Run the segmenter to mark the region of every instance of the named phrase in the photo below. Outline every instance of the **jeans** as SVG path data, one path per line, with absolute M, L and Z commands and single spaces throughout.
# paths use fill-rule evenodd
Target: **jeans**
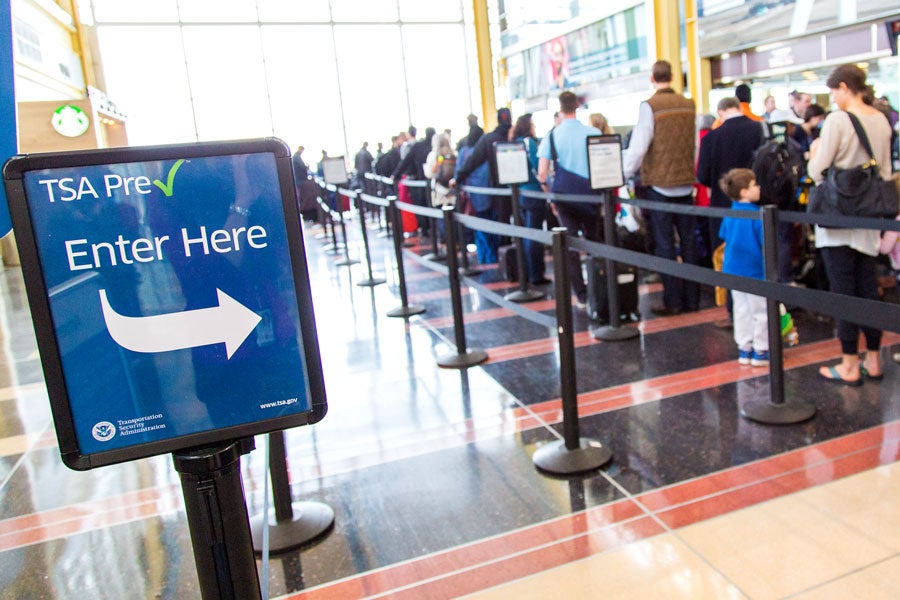
M 675 260 L 680 253 L 683 263 L 697 265 L 696 235 L 695 237 L 696 220 L 693 215 L 657 211 L 653 211 L 652 215 L 656 257 Z M 663 288 L 663 302 L 667 309 L 695 310 L 699 307 L 700 288 L 698 283 L 661 273 Z M 687 205 L 693 205 L 693 196 L 668 197 L 651 188 L 648 194 L 649 200 Z M 675 231 L 678 235 L 679 243 L 676 248 Z

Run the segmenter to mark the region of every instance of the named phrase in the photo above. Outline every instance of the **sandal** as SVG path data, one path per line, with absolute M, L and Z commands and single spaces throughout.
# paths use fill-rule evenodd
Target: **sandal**
M 854 380 L 848 380 L 841 377 L 837 370 L 836 366 L 829 366 L 827 369 L 831 376 L 827 376 L 820 371 L 818 374 L 820 378 L 832 383 L 841 384 L 853 387 L 858 387 L 863 385 L 863 381 L 862 378 Z
M 860 366 L 861 377 L 873 381 L 880 381 L 884 379 L 884 374 L 873 375 L 869 373 L 869 372 L 864 366 Z
M 884 379 L 884 374 L 882 373 L 875 375 L 870 374 L 868 370 L 863 364 L 868 355 L 868 352 L 865 352 L 860 355 L 860 366 L 859 366 L 861 377 L 873 381 L 880 381 Z

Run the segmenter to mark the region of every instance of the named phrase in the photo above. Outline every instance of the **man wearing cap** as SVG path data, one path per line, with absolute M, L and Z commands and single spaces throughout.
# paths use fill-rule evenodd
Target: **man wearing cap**
M 579 102 L 575 94 L 565 90 L 559 96 L 560 112 L 560 122 L 541 142 L 538 148 L 539 161 L 537 178 L 544 191 L 567 194 L 595 194 L 590 185 L 586 141 L 588 136 L 601 134 L 600 130 L 577 121 L 576 114 Z M 572 236 L 580 233 L 589 240 L 597 241 L 601 240 L 597 204 L 580 202 L 569 202 L 558 201 L 552 204 L 561 224 Z M 567 269 L 569 273 L 571 287 L 579 305 L 584 306 L 587 300 L 587 288 L 583 278 L 579 253 L 571 251 L 568 257 Z M 552 163 L 554 172 L 552 187 L 548 187 L 548 178 Z
M 693 185 L 695 181 L 695 121 L 696 109 L 693 101 L 676 92 L 671 86 L 672 74 L 671 65 L 666 61 L 657 61 L 651 69 L 651 83 L 656 91 L 649 99 L 640 105 L 637 123 L 632 133 L 628 148 L 623 153 L 624 176 L 631 179 L 639 169 L 642 183 L 648 187 L 648 200 L 686 205 L 693 205 Z M 651 216 L 656 256 L 673 260 L 680 254 L 684 263 L 697 265 L 696 220 L 693 215 L 661 211 L 648 211 Z M 699 305 L 700 291 L 698 283 L 663 274 L 663 303 L 651 307 L 651 311 L 660 315 L 673 315 L 685 311 L 696 311 Z M 676 249 L 675 236 L 676 229 L 680 242 Z

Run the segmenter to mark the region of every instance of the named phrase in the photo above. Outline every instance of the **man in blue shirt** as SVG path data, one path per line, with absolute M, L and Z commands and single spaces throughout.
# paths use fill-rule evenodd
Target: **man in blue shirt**
M 590 185 L 586 141 L 587 136 L 602 134 L 598 129 L 583 124 L 575 118 L 579 101 L 573 92 L 565 91 L 559 95 L 561 122 L 542 140 L 538 150 L 538 179 L 544 191 L 565 194 L 595 194 Z M 599 205 L 591 203 L 554 201 L 552 205 L 562 225 L 573 235 L 580 233 L 586 238 L 593 241 L 601 241 L 600 223 L 598 217 Z M 582 307 L 586 305 L 587 289 L 582 273 L 579 253 L 571 250 L 567 264 L 572 290 L 577 299 L 577 304 Z M 552 184 L 547 186 L 552 162 L 554 174 Z

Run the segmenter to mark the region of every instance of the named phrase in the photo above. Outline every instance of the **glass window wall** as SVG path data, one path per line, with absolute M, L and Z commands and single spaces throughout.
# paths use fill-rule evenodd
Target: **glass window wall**
M 473 57 L 467 53 L 462 2 L 423 3 L 410 0 L 312 0 L 294 3 L 272 0 L 163 0 L 151 3 L 128 0 L 92 0 L 107 93 L 128 116 L 129 142 L 136 145 L 274 136 L 284 139 L 292 148 L 302 144 L 307 148 L 306 160 L 314 164 L 323 148 L 331 155 L 353 155 L 364 140 L 372 147 L 414 123 L 417 127 L 451 128 L 462 136 L 467 115 L 478 107 L 477 78 Z M 141 21 L 160 23 L 173 22 L 173 26 L 146 26 Z M 147 10 L 129 13 L 128 7 L 141 7 Z M 400 14 L 414 24 L 399 20 Z

